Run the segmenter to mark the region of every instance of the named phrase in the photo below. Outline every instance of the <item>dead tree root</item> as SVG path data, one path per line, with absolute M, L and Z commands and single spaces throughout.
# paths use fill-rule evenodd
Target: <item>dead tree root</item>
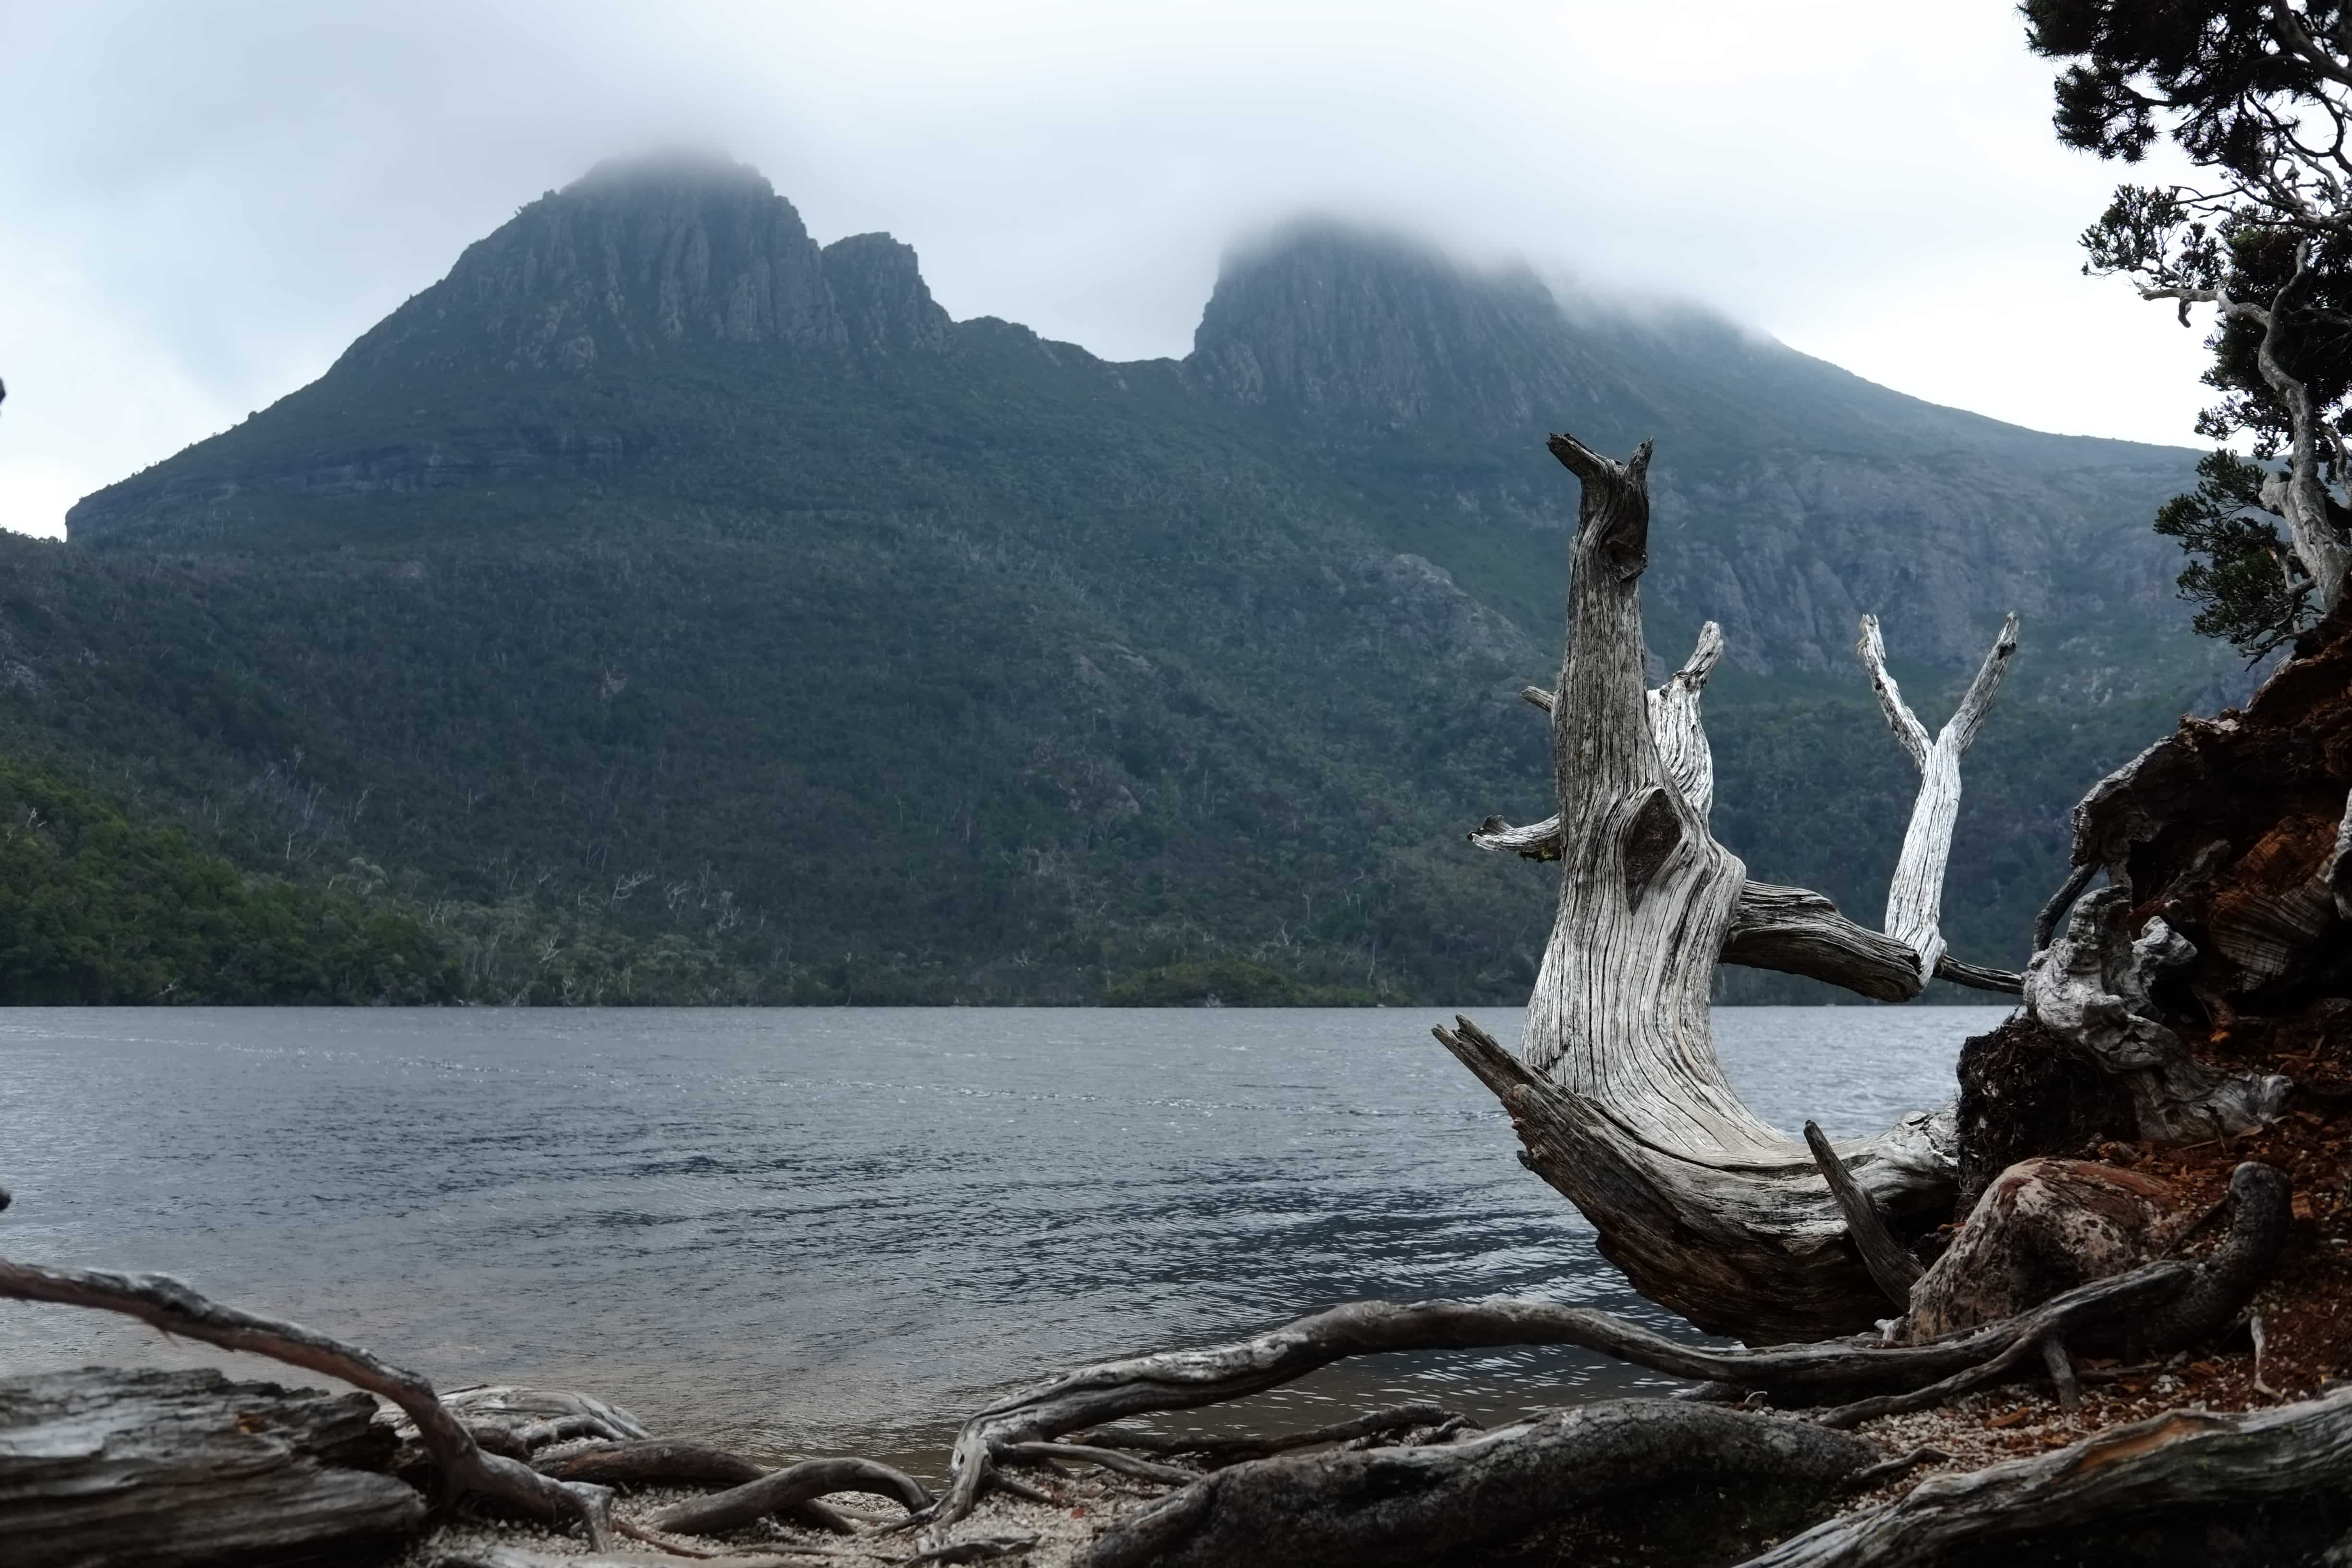
M 656 1531 L 678 1534 L 707 1535 L 729 1531 L 834 1492 L 858 1491 L 891 1497 L 917 1514 L 931 1507 L 933 1500 L 920 1483 L 900 1471 L 867 1459 L 844 1458 L 803 1460 L 710 1497 L 678 1503 L 655 1515 L 649 1522 Z
M 1212 1468 L 1301 1448 L 1398 1436 L 1413 1431 L 1475 1429 L 1475 1423 L 1433 1404 L 1410 1404 L 1370 1412 L 1354 1418 L 1294 1433 L 1263 1436 L 1242 1436 L 1152 1433 L 1108 1428 L 1087 1434 L 1084 1441 L 1096 1447 L 1180 1457 Z
M 670 1483 L 684 1483 L 737 1487 L 761 1480 L 772 1468 L 741 1455 L 706 1444 L 675 1439 L 650 1438 L 584 1448 L 536 1461 L 533 1468 L 555 1479 L 619 1488 Z M 842 1514 L 813 1498 L 778 1510 L 779 1518 L 834 1534 L 856 1534 L 856 1526 Z
M 2271 1165 L 2245 1161 L 2233 1170 L 2229 1189 L 2230 1229 L 2225 1238 L 2180 1290 L 2132 1321 L 2126 1339 L 2136 1356 L 2157 1358 L 2210 1338 L 2231 1323 L 2275 1269 L 2292 1219 L 2292 1187 L 2285 1174 Z
M 1671 1375 L 1735 1384 L 1795 1402 L 1815 1402 L 1875 1389 L 1915 1390 L 1998 1362 L 2003 1373 L 2034 1352 L 2047 1335 L 2139 1308 L 2179 1289 L 2195 1271 L 2188 1263 L 2170 1259 L 2079 1287 L 2022 1315 L 1918 1344 L 1886 1344 L 1839 1341 L 1753 1351 L 1719 1351 L 1669 1339 L 1596 1310 L 1508 1298 L 1402 1304 L 1377 1301 L 1351 1303 L 1241 1341 L 1194 1350 L 1165 1352 L 1083 1368 L 1008 1396 L 969 1418 L 953 1446 L 949 1487 L 929 1522 L 940 1529 L 966 1518 L 995 1477 L 995 1458 L 1010 1446 L 1040 1443 L 1132 1415 L 1218 1404 L 1273 1388 L 1339 1359 L 1370 1352 L 1564 1344 L 1580 1346 Z
M 559 1523 L 576 1522 L 599 1551 L 612 1542 L 611 1492 L 602 1487 L 557 1481 L 512 1458 L 483 1450 L 463 1419 L 443 1405 L 425 1378 L 383 1362 L 371 1353 L 297 1325 L 215 1303 L 170 1277 L 35 1266 L 0 1259 L 0 1298 L 100 1309 L 132 1316 L 169 1334 L 260 1355 L 332 1377 L 394 1402 L 415 1426 L 450 1493 L 491 1498 Z
M 1076 1561 L 1087 1568 L 1215 1568 L 1244 1562 L 1268 1568 L 1354 1568 L 1454 1560 L 1456 1554 L 1517 1536 L 1552 1520 L 1572 1503 L 1628 1487 L 1698 1477 L 1776 1480 L 1804 1487 L 1829 1488 L 1880 1460 L 1880 1452 L 1864 1441 L 1790 1417 L 1741 1413 L 1665 1400 L 1629 1400 L 1592 1405 L 1451 1444 L 1286 1456 L 1244 1463 L 1218 1472 L 1104 1532 Z

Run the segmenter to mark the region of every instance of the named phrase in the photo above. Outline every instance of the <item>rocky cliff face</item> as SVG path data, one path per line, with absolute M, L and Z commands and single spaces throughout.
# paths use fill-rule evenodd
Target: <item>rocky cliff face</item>
M 1559 308 L 1545 286 L 1526 269 L 1478 275 L 1408 241 L 1324 223 L 1301 228 L 1230 261 L 1204 312 L 1187 366 L 1214 393 L 1237 404 L 1326 419 L 1363 421 L 1391 428 L 1430 421 L 1493 434 L 1598 408 L 1607 393 L 1625 394 L 1620 376 L 1563 331 Z
M 888 352 L 943 342 L 948 321 L 922 284 L 912 250 L 881 235 L 860 236 L 821 251 L 791 204 L 749 167 L 696 156 L 606 163 L 563 191 L 550 193 L 464 253 L 446 279 L 409 302 L 356 342 L 331 374 L 398 372 L 425 365 L 490 364 L 510 371 L 578 370 L 705 342 L 765 346 L 808 354 Z

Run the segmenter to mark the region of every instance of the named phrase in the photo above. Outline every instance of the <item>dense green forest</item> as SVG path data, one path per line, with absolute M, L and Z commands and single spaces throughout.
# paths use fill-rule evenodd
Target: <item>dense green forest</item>
M 75 509 L 70 546 L 0 541 L 0 744 L 257 879 L 412 923 L 466 998 L 499 1002 L 1518 1002 L 1549 921 L 1553 868 L 1479 855 L 1464 835 L 1490 812 L 1521 822 L 1549 812 L 1549 732 L 1517 690 L 1555 668 L 1573 485 L 1539 449 L 1547 422 L 1619 444 L 1660 437 L 1649 604 L 1662 672 L 1707 616 L 1723 620 L 1732 649 L 1709 697 L 1720 835 L 1761 878 L 1815 885 L 1874 921 L 1915 785 L 1847 653 L 1856 606 L 1885 612 L 1898 674 L 1932 723 L 2012 606 L 2026 616 L 2025 653 L 1969 763 L 1946 926 L 1961 957 L 2013 964 L 2063 854 L 2065 808 L 2217 682 L 2171 597 L 2146 511 L 2190 466 L 2185 453 L 2037 435 L 1903 398 L 1710 319 L 1642 320 L 1559 301 L 1528 278 L 1476 276 L 1395 242 L 1317 231 L 1228 268 L 1191 360 L 1114 366 L 1002 321 L 950 322 L 925 292 L 911 253 L 879 236 L 816 247 L 755 174 L 712 167 L 610 170 L 533 205 L 351 349 L 320 383 Z M 1726 983 L 1742 999 L 1815 995 L 1807 983 L 1743 973 Z
M 0 1001 L 10 1005 L 92 1003 L 443 1003 L 460 996 L 460 975 L 449 950 L 414 913 L 368 899 L 376 881 L 344 887 L 247 875 L 176 827 L 137 819 L 95 794 L 36 767 L 0 759 Z

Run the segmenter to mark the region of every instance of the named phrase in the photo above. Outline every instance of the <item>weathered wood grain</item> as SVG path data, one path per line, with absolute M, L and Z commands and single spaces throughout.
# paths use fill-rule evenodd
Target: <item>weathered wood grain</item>
M 1491 822 L 1475 841 L 1560 861 L 1559 901 L 1513 1064 L 1473 1025 L 1437 1035 L 1506 1103 L 1530 1167 L 1579 1207 L 1599 1230 L 1601 1249 L 1646 1295 L 1706 1329 L 1767 1344 L 1865 1330 L 1885 1306 L 1811 1151 L 1752 1113 L 1726 1079 L 1712 1044 L 1709 999 L 1716 963 L 1741 956 L 1890 999 L 1909 999 L 1945 968 L 1937 910 L 1958 797 L 1958 769 L 2016 646 L 2014 618 L 2005 625 L 1950 724 L 1930 739 L 1886 674 L 1875 622 L 1864 619 L 1862 652 L 1884 706 L 1923 771 L 1921 791 L 1890 888 L 1886 931 L 1864 933 L 1817 894 L 1756 885 L 1707 827 L 1714 778 L 1698 702 L 1722 639 L 1710 623 L 1685 667 L 1655 691 L 1647 690 L 1639 579 L 1646 564 L 1648 444 L 1622 464 L 1561 435 L 1549 447 L 1580 482 L 1580 516 L 1570 552 L 1567 642 L 1559 679 L 1550 698 L 1558 816 L 1525 831 Z M 1948 1211 L 1956 1185 L 1949 1112 L 1915 1115 L 1884 1134 L 1835 1150 L 1836 1161 L 1875 1211 L 1893 1217 Z M 1956 964 L 1956 977 L 2006 989 L 2010 975 Z
M 1076 1560 L 1083 1568 L 1225 1568 L 1244 1563 L 1272 1568 L 1368 1568 L 1474 1560 L 1480 1547 L 1523 1535 L 1583 1500 L 1622 1489 L 1672 1480 L 1771 1479 L 1818 1491 L 1882 1458 L 1867 1442 L 1799 1420 L 1662 1400 L 1626 1400 L 1596 1404 L 1448 1444 L 1293 1456 L 1254 1461 L 1222 1470 L 1102 1532 Z
M 45 1568 L 157 1568 L 215 1563 L 260 1563 L 332 1554 L 334 1561 L 363 1561 L 369 1552 L 395 1550 L 422 1531 L 427 1509 L 418 1492 L 381 1471 L 392 1453 L 369 1396 L 232 1381 L 215 1370 L 167 1371 L 92 1368 L 0 1379 L 0 1559 Z
M 2352 1388 L 2275 1409 L 2229 1415 L 2181 1410 L 2106 1432 L 2053 1454 L 1925 1481 L 1900 1500 L 1872 1510 L 1830 1521 L 1751 1560 L 1744 1568 L 1930 1568 L 1963 1546 L 2029 1540 L 2079 1527 L 2123 1521 L 2162 1508 L 2339 1498 L 2352 1486 Z

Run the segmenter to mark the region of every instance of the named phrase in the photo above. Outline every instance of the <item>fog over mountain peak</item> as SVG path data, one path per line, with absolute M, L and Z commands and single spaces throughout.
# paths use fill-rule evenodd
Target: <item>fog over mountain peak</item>
M 1988 847 L 1953 862 L 1946 929 L 1988 958 L 2016 952 L 2063 854 L 2063 810 L 2211 681 L 2217 651 L 2190 637 L 2149 511 L 2190 479 L 2194 453 L 2042 434 L 1895 394 L 1699 309 L 1557 289 L 1526 266 L 1465 264 L 1425 239 L 1327 218 L 1299 220 L 1232 249 L 1185 358 L 1115 363 L 995 318 L 949 319 L 903 236 L 818 238 L 754 169 L 665 153 L 612 163 L 524 206 L 359 339 L 316 383 L 73 509 L 70 548 L 38 558 L 54 618 L 0 623 L 55 725 L 163 755 L 204 799 L 236 791 L 299 753 L 372 806 L 344 828 L 352 848 L 470 900 L 506 896 L 520 861 L 612 874 L 651 867 L 681 888 L 711 865 L 863 997 L 1097 999 L 1199 959 L 1280 952 L 1281 985 L 1372 987 L 1452 1000 L 1524 996 L 1546 877 L 1465 858 L 1462 831 L 1489 813 L 1544 815 L 1549 741 L 1515 694 L 1554 672 L 1576 485 L 1543 447 L 1554 429 L 1617 453 L 1655 438 L 1644 625 L 1662 668 L 1712 618 L 1729 646 L 1708 698 L 1720 834 L 1759 874 L 1874 906 L 1914 789 L 1852 658 L 1857 618 L 1871 612 L 1928 718 L 2014 609 L 2025 644 L 1968 781 Z M 1304 947 L 1286 900 L 1370 877 L 1381 890 L 1358 906 L 1319 899 Z M 801 999 L 836 994 L 770 948 Z M 651 911 L 613 904 L 611 921 L 656 932 Z

